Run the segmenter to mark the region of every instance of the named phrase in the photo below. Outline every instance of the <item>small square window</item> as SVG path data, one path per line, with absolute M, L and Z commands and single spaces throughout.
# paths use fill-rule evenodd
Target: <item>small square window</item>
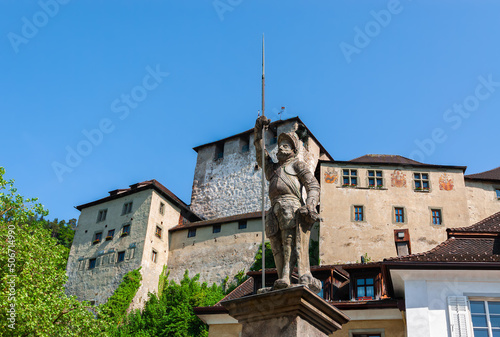
M 195 237 L 196 235 L 196 228 L 192 228 L 188 230 L 188 238 Z
M 217 225 L 213 225 L 213 233 L 220 233 L 221 231 L 221 225 L 219 224 Z
M 156 236 L 161 239 L 162 235 L 162 228 L 158 226 L 156 226 L 155 235 Z
M 106 241 L 109 241 L 113 239 L 115 231 L 114 229 L 110 229 L 112 230 L 108 230 L 108 233 L 106 237 Z
M 405 221 L 405 219 L 404 208 L 400 207 L 394 207 L 394 222 L 399 223 L 404 223 Z
M 353 220 L 356 221 L 364 221 L 364 207 L 362 206 L 354 206 L 353 209 L 354 213 L 353 216 Z
M 375 291 L 374 278 L 372 277 L 370 278 L 360 278 L 356 279 L 355 287 L 356 289 L 356 299 L 360 300 L 364 300 L 373 299 L 375 296 Z
M 368 186 L 374 188 L 379 188 L 383 187 L 383 178 L 382 171 L 378 170 L 368 170 Z
M 122 210 L 122 215 L 126 214 L 131 213 L 132 209 L 132 206 L 133 202 L 128 202 L 124 204 Z
M 154 249 L 152 252 L 152 262 L 156 263 L 157 261 L 157 255 L 158 255 L 156 251 Z
M 342 186 L 346 187 L 347 186 L 356 187 L 358 184 L 357 170 L 353 169 L 344 169 L 342 170 L 343 174 L 343 178 L 342 176 L 343 181 Z
M 94 237 L 93 244 L 97 244 L 101 242 L 102 238 L 102 232 L 97 232 L 99 233 L 95 233 Z
M 246 229 L 247 227 L 247 220 L 240 220 L 238 223 L 238 229 Z
M 163 215 L 164 215 L 164 208 L 165 204 L 162 202 L 160 202 L 159 213 Z
M 130 235 L 130 225 L 125 225 L 124 227 L 123 225 L 122 232 L 121 236 L 123 237 L 124 236 Z
M 440 209 L 431 209 L 432 224 L 437 225 L 441 225 L 442 223 L 442 213 Z
M 414 186 L 415 190 L 420 191 L 428 191 L 430 187 L 429 174 L 427 173 L 414 173 Z
M 117 263 L 122 262 L 124 261 L 125 257 L 125 251 L 120 251 L 119 253 L 118 251 L 117 258 Z
M 94 269 L 96 266 L 96 258 L 91 259 L 89 261 L 89 265 L 88 269 Z
M 103 209 L 105 210 L 99 210 L 97 220 L 97 222 L 105 221 L 107 213 L 107 209 Z

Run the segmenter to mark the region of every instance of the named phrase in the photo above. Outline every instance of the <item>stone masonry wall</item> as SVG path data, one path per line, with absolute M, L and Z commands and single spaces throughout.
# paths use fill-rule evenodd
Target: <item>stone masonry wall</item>
M 216 145 L 214 144 L 198 149 L 198 155 L 193 184 L 191 203 L 192 210 L 208 219 L 211 219 L 259 211 L 261 210 L 261 169 L 257 167 L 253 133 L 249 138 L 249 151 L 242 153 L 242 147 L 246 142 L 239 138 L 231 138 L 224 143 L 224 157 L 214 161 Z M 301 143 L 299 151 L 299 158 L 305 161 L 309 166 L 312 172 L 315 170 L 320 153 L 318 145 L 310 138 L 308 142 L 309 152 Z M 274 134 L 269 130 L 266 136 L 266 148 L 276 162 L 277 144 L 270 145 L 269 142 Z M 279 125 L 277 134 L 297 130 L 297 122 L 292 121 Z M 266 208 L 270 207 L 266 192 Z M 266 190 L 268 185 L 266 180 Z
M 170 249 L 168 263 L 170 274 L 169 278 L 177 282 L 181 280 L 184 274 L 185 270 L 189 270 L 191 277 L 200 272 L 200 280 L 209 284 L 215 283 L 220 284 L 228 275 L 231 280 L 241 270 L 248 271 L 253 262 L 262 239 L 262 227 L 260 219 L 247 220 L 247 229 L 238 229 L 238 222 L 222 224 L 220 233 L 212 234 L 212 226 L 201 227 L 197 229 L 195 237 L 187 238 L 187 229 L 170 233 Z
M 127 272 L 138 268 L 141 264 L 144 241 L 148 220 L 152 191 L 148 190 L 83 209 L 80 215 L 68 261 L 67 270 L 68 280 L 66 286 L 67 295 L 76 295 L 79 300 L 95 301 L 99 304 L 105 303 L 121 282 L 123 277 Z M 122 215 L 123 203 L 133 201 L 131 213 Z M 97 222 L 98 211 L 108 209 L 105 221 Z M 121 237 L 122 228 L 125 224 L 130 224 L 130 235 Z M 102 241 L 93 245 L 94 236 L 96 232 L 103 232 Z M 117 263 L 117 253 L 125 251 L 125 260 Z M 106 241 L 106 237 L 110 229 L 116 230 L 112 240 Z M 96 258 L 96 267 L 89 270 L 89 260 Z

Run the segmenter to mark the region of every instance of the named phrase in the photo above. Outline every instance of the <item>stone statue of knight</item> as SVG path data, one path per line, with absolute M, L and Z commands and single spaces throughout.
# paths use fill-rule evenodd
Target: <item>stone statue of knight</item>
M 299 141 L 295 132 L 288 133 L 281 133 L 278 137 L 278 151 L 277 155 L 278 163 L 274 163 L 266 149 L 265 154 L 265 175 L 269 183 L 269 196 L 271 203 L 271 207 L 266 217 L 266 235 L 270 241 L 278 274 L 278 278 L 273 285 L 273 289 L 282 289 L 291 286 L 291 273 L 297 264 L 299 283 L 307 286 L 313 291 L 318 293 L 321 289 L 321 282 L 313 277 L 310 271 L 309 254 L 309 240 L 311 227 L 319 218 L 316 208 L 319 202 L 320 190 L 320 185 L 305 163 L 297 158 L 299 147 Z M 257 119 L 254 131 L 257 163 L 262 168 L 262 130 L 264 125 L 268 125 L 271 121 L 263 115 Z M 303 186 L 307 194 L 305 201 L 302 195 Z

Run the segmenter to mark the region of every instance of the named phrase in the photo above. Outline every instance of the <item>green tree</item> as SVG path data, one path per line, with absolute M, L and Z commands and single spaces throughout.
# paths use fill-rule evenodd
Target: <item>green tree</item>
M 160 286 L 162 282 L 164 287 L 158 292 L 162 295 L 151 294 L 142 311 L 137 310 L 129 314 L 124 325 L 119 328 L 115 335 L 120 337 L 131 336 L 151 336 L 169 337 L 208 336 L 208 327 L 194 314 L 193 307 L 210 306 L 215 304 L 224 297 L 224 292 L 221 286 L 213 285 L 209 288 L 206 283 L 199 284 L 199 274 L 190 279 L 187 270 L 183 278 L 179 284 L 172 280 L 166 282 L 165 278 L 160 278 Z
M 66 248 L 58 244 L 57 240 L 51 237 L 51 233 L 36 219 L 41 216 L 45 216 L 49 213 L 34 199 L 27 199 L 17 193 L 13 180 L 8 181 L 4 179 L 5 168 L 0 167 L 0 336 L 96 336 L 101 334 L 104 323 L 96 320 L 86 303 L 81 303 L 73 297 L 68 297 L 64 291 L 64 285 L 67 280 L 65 270 L 60 266 L 65 264 Z

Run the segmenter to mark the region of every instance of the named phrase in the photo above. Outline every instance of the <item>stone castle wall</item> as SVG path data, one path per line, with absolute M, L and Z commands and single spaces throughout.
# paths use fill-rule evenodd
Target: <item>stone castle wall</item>
M 66 292 L 70 295 L 76 295 L 79 300 L 94 301 L 98 304 L 104 304 L 121 282 L 124 275 L 128 272 L 138 268 L 141 264 L 144 246 L 144 237 L 147 227 L 152 193 L 151 189 L 83 209 L 80 215 L 68 261 L 67 269 L 68 281 L 66 285 Z M 133 201 L 131 213 L 122 215 L 123 203 Z M 98 212 L 107 208 L 106 220 L 97 222 Z M 96 232 L 103 232 L 102 242 L 93 245 L 94 236 Z M 130 235 L 121 237 L 122 226 L 130 224 Z M 125 260 L 117 263 L 117 253 L 125 250 Z M 112 240 L 106 241 L 105 237 L 112 228 L 116 231 Z M 89 260 L 96 258 L 96 267 L 89 270 Z
M 253 144 L 254 138 L 252 133 L 247 139 L 235 137 L 225 141 L 223 158 L 215 159 L 217 144 L 212 144 L 198 149 L 198 156 L 193 183 L 191 203 L 192 210 L 208 219 L 220 218 L 233 215 L 261 211 L 261 169 L 257 167 L 255 148 Z M 313 139 L 309 138 L 307 144 L 308 150 L 300 143 L 299 158 L 307 163 L 313 174 L 320 155 L 320 149 Z M 266 135 L 266 148 L 276 162 L 277 144 L 270 144 L 271 138 L 283 132 L 295 131 L 298 125 L 296 121 L 289 121 L 279 125 L 275 133 L 269 129 Z M 246 144 L 250 145 L 248 152 L 243 152 L 242 147 Z M 266 208 L 271 207 L 266 192 Z M 266 180 L 266 191 L 268 185 Z
M 199 273 L 201 282 L 221 284 L 224 279 L 229 275 L 229 282 L 241 270 L 248 271 L 253 262 L 262 240 L 262 223 L 260 219 L 252 219 L 247 221 L 247 229 L 238 229 L 238 221 L 222 224 L 220 233 L 212 233 L 212 226 L 197 228 L 195 237 L 187 238 L 187 229 L 170 233 L 170 250 L 168 264 L 170 274 L 169 278 L 177 282 L 181 280 L 186 269 L 190 271 L 190 278 Z

